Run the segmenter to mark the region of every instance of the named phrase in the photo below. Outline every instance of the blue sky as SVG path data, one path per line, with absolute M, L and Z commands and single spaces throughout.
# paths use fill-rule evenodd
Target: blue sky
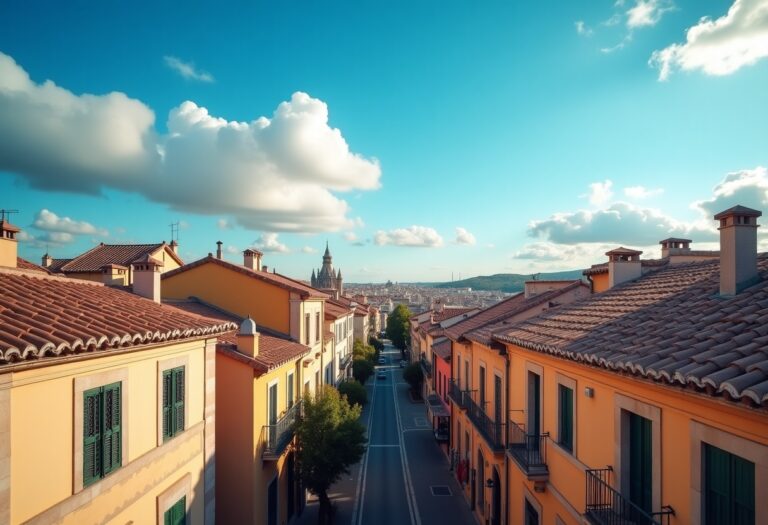
M 72 256 L 99 242 L 151 242 L 169 238 L 171 222 L 181 221 L 181 255 L 188 261 L 206 255 L 221 239 L 235 261 L 248 245 L 266 250 L 265 262 L 288 275 L 307 279 L 328 240 L 347 281 L 442 280 L 480 274 L 571 269 L 602 261 L 604 251 L 622 243 L 657 255 L 657 242 L 668 235 L 687 236 L 706 247 L 718 239 L 710 215 L 737 202 L 768 211 L 768 48 L 768 2 L 764 0 L 594 0 L 558 2 L 298 2 L 242 3 L 228 6 L 77 2 L 66 4 L 3 3 L 0 7 L 0 179 L 0 207 L 22 210 L 12 220 L 25 229 L 21 255 L 37 261 L 47 246 L 54 257 Z

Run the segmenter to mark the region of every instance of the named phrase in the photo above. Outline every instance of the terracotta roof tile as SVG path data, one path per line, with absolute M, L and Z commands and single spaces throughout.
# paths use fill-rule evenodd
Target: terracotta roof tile
M 127 267 L 135 260 L 150 254 L 167 245 L 163 242 L 154 244 L 118 244 L 110 245 L 102 243 L 90 250 L 70 260 L 54 259 L 54 263 L 51 267 L 53 271 L 66 273 L 97 272 L 106 265 L 115 264 Z M 179 264 L 183 264 L 182 260 L 174 254 L 170 256 L 175 258 Z M 67 261 L 59 264 L 58 261 Z M 169 254 L 174 253 L 169 249 Z
M 723 395 L 732 400 L 747 400 L 768 408 L 768 392 L 764 385 L 768 378 L 768 255 L 761 253 L 758 257 L 759 282 L 733 297 L 719 296 L 719 260 L 713 260 L 671 265 L 645 275 L 641 279 L 623 284 L 589 298 L 499 330 L 494 335 L 495 339 L 533 350 L 554 354 L 572 360 L 612 370 L 627 372 L 658 381 L 687 386 L 710 395 Z
M 20 257 L 17 257 L 17 267 L 20 269 L 32 271 L 38 271 L 47 274 L 52 274 L 47 268 L 38 265 Z
M 205 336 L 213 336 L 234 328 L 234 324 L 187 313 L 172 307 L 159 304 L 132 294 L 94 283 L 14 269 L 0 269 L 0 366 L 14 362 L 113 349 Z
M 432 346 L 432 352 L 442 359 L 445 360 L 449 360 L 451 356 L 451 340 L 447 338 L 442 338 L 439 342 L 433 343 Z

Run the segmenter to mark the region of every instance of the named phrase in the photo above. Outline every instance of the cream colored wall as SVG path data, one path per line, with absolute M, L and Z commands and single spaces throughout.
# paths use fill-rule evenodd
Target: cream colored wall
M 17 267 L 17 260 L 18 248 L 17 241 L 5 238 L 0 235 L 0 267 Z
M 159 404 L 157 393 L 157 378 L 158 362 L 174 357 L 185 356 L 189 359 L 187 402 L 189 406 L 189 418 L 185 425 L 188 430 L 197 425 L 202 428 L 204 399 L 204 356 L 205 340 L 172 344 L 120 355 L 110 355 L 108 351 L 98 358 L 12 373 L 10 385 L 11 428 L 11 523 L 20 523 L 56 505 L 63 505 L 74 496 L 74 469 L 82 469 L 82 464 L 74 465 L 74 383 L 76 378 L 91 376 L 115 370 L 127 370 L 128 379 L 123 388 L 126 396 L 122 414 L 122 429 L 128 436 L 127 449 L 123 454 L 122 467 L 83 490 L 92 492 L 97 485 L 109 485 L 124 476 L 132 462 L 139 461 L 157 449 L 157 427 Z M 117 513 L 126 504 L 133 488 L 140 485 L 150 493 L 160 481 L 151 467 L 136 473 L 126 480 L 102 492 L 89 507 L 107 506 Z M 181 464 L 179 460 L 203 462 L 202 431 L 196 452 L 178 451 L 163 455 L 162 461 L 169 461 L 168 465 Z M 83 511 L 81 524 L 97 519 Z M 181 473 L 170 468 L 161 469 L 171 476 Z
M 171 249 L 167 247 L 162 247 L 151 254 L 151 256 L 163 262 L 163 265 L 160 269 L 161 273 L 164 273 L 180 267 L 180 266 L 172 256 L 166 251 Z
M 73 272 L 65 274 L 67 277 L 82 280 L 97 282 L 103 282 L 104 278 L 103 274 L 100 272 Z

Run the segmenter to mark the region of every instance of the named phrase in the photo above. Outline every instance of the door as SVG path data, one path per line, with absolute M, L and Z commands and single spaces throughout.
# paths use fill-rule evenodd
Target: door
M 481 410 L 486 410 L 485 403 L 486 403 L 485 386 L 486 372 L 484 367 L 479 367 L 479 375 L 478 394 L 479 404 Z
M 704 521 L 705 525 L 719 524 L 726 525 L 751 525 L 755 523 L 755 467 L 754 463 L 711 445 L 704 444 L 704 488 L 705 512 Z
M 532 372 L 528 372 L 528 428 L 526 432 L 529 436 L 527 445 L 529 449 L 538 450 L 539 444 L 539 436 L 541 432 L 541 416 L 540 395 L 541 393 L 540 376 Z
M 277 430 L 276 426 L 277 422 L 277 390 L 278 386 L 276 382 L 275 384 L 269 386 L 268 393 L 268 422 L 269 426 L 268 446 L 271 448 L 276 448 Z
M 494 437 L 496 445 L 501 445 L 502 405 L 502 379 L 498 376 L 494 376 Z
M 539 525 L 539 516 L 538 512 L 532 504 L 526 498 L 525 503 L 525 510 L 524 521 L 525 525 Z
M 267 522 L 267 525 L 277 525 L 278 505 L 277 482 L 277 477 L 275 477 L 270 484 L 268 488 Z
M 481 513 L 485 514 L 485 502 L 484 498 L 485 484 L 484 459 L 480 451 L 478 449 L 477 458 L 477 505 L 480 507 Z
M 647 513 L 652 512 L 652 486 L 653 482 L 652 475 L 652 421 L 633 413 L 629 413 L 629 495 L 632 502 Z
M 492 506 L 491 525 L 501 525 L 501 488 L 500 477 L 496 468 L 494 466 L 492 480 L 493 480 L 492 497 Z
M 287 519 L 289 522 L 295 511 L 295 496 L 296 492 L 295 479 L 295 461 L 293 452 L 290 452 L 286 460 L 286 475 L 287 505 L 286 503 L 287 511 Z

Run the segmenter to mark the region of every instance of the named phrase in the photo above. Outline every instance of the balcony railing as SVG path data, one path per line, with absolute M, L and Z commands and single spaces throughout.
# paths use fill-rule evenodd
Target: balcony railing
M 420 357 L 420 363 L 422 368 L 424 372 L 428 377 L 432 377 L 432 364 L 426 359 L 425 354 L 422 353 Z
M 586 469 L 586 507 L 585 516 L 589 522 L 598 525 L 669 525 L 670 517 L 675 514 L 673 508 L 665 505 L 660 512 L 650 513 L 642 509 L 613 488 L 609 482 L 609 478 L 612 474 L 611 467 L 604 469 Z
M 352 363 L 353 359 L 353 355 L 351 352 L 340 359 L 340 365 L 339 365 L 341 370 L 344 370 Z
M 548 468 L 546 460 L 546 449 L 548 434 L 532 434 L 526 433 L 523 427 L 515 422 L 509 421 L 508 426 L 508 453 L 520 466 L 527 475 L 529 480 L 534 480 L 539 481 L 548 479 Z
M 264 445 L 262 456 L 262 460 L 277 460 L 282 454 L 294 436 L 294 425 L 298 419 L 301 413 L 301 403 L 297 402 L 273 425 L 265 425 L 262 427 L 261 440 Z
M 469 394 L 465 394 L 465 402 L 467 410 L 467 414 L 474 425 L 485 439 L 491 449 L 497 452 L 503 452 L 504 448 L 503 435 L 503 425 L 496 422 L 489 418 L 483 409 L 473 400 Z
M 460 389 L 458 385 L 454 380 L 450 380 L 449 383 L 448 394 L 454 403 L 462 409 L 466 409 L 465 397 L 468 397 L 468 394 Z

